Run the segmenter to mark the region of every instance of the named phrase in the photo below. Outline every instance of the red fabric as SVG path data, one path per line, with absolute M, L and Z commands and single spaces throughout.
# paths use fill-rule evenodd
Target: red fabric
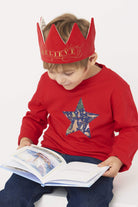
M 130 166 L 134 155 L 138 147 L 138 115 L 131 93 L 129 86 L 123 79 L 114 72 L 101 64 L 102 69 L 98 74 L 84 81 L 72 91 L 66 90 L 48 77 L 47 72 L 43 74 L 38 85 L 38 87 L 32 99 L 29 103 L 29 110 L 23 120 L 19 140 L 23 137 L 28 137 L 37 145 L 38 140 L 44 129 L 48 126 L 48 129 L 44 132 L 42 144 L 43 147 L 47 147 L 62 153 L 73 155 L 88 156 L 97 158 L 103 160 L 110 156 L 117 156 L 124 164 L 121 171 L 127 170 Z M 89 118 L 93 117 L 92 113 L 97 115 L 95 117 L 87 126 L 90 130 L 90 137 L 85 135 L 80 129 L 67 134 L 67 130 L 71 124 L 72 118 L 67 117 L 65 113 L 74 115 L 75 110 L 80 107 L 79 103 L 83 103 L 84 109 L 88 114 Z M 119 135 L 115 136 L 113 131 L 119 132 Z
M 95 49 L 94 43 L 95 37 L 95 33 L 94 20 L 92 17 L 88 34 L 86 39 L 85 39 L 80 30 L 77 24 L 75 23 L 73 27 L 69 38 L 67 42 L 65 43 L 62 39 L 54 24 L 51 27 L 47 38 L 45 42 L 44 41 L 42 33 L 38 23 L 37 24 L 38 39 L 40 50 L 41 57 L 44 62 L 61 64 L 75 62 L 87 58 L 94 53 Z

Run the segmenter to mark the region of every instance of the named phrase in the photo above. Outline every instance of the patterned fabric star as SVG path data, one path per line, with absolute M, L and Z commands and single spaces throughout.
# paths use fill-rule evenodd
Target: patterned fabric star
M 99 114 L 90 113 L 85 111 L 83 104 L 82 99 L 80 99 L 77 106 L 75 111 L 72 112 L 68 111 L 63 111 L 63 112 L 67 118 L 71 121 L 71 123 L 66 132 L 66 136 L 67 135 L 74 132 L 79 131 L 80 131 L 88 137 L 91 137 L 89 125 L 90 122 L 95 119 L 98 115 Z

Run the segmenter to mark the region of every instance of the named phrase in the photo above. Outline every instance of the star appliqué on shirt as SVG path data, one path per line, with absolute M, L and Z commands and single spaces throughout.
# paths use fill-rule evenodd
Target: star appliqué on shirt
M 90 132 L 89 123 L 93 120 L 99 115 L 97 114 L 86 112 L 83 104 L 82 99 L 80 99 L 77 106 L 75 111 L 63 111 L 63 112 L 67 118 L 71 121 L 71 123 L 66 132 L 66 136 L 67 135 L 74 132 L 79 131 L 80 131 L 88 137 L 90 138 L 91 136 Z

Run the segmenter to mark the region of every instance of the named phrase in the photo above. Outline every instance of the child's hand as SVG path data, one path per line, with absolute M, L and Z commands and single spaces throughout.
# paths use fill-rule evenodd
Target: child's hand
M 123 164 L 121 160 L 115 156 L 112 156 L 110 157 L 104 161 L 102 162 L 98 165 L 100 167 L 107 166 L 111 167 L 103 174 L 103 176 L 110 177 L 115 177 L 118 173 L 120 169 Z
M 33 144 L 32 140 L 28 139 L 30 138 L 24 137 L 23 137 L 20 142 L 20 144 L 17 149 L 19 149 L 25 146 L 31 146 L 29 145 Z

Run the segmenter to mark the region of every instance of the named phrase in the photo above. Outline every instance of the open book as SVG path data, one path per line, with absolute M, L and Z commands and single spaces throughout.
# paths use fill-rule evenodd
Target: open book
M 20 149 L 16 151 L 7 162 L 1 165 L 0 166 L 0 167 L 8 170 L 14 173 L 34 181 L 41 184 L 43 186 L 60 186 L 89 187 L 98 179 L 99 179 L 108 168 L 108 166 L 104 167 L 99 167 L 95 164 L 88 163 L 82 162 L 71 162 L 67 164 L 65 160 L 64 160 L 62 156 L 55 152 L 46 148 L 41 147 L 34 145 L 30 145 L 32 146 L 27 146 Z

